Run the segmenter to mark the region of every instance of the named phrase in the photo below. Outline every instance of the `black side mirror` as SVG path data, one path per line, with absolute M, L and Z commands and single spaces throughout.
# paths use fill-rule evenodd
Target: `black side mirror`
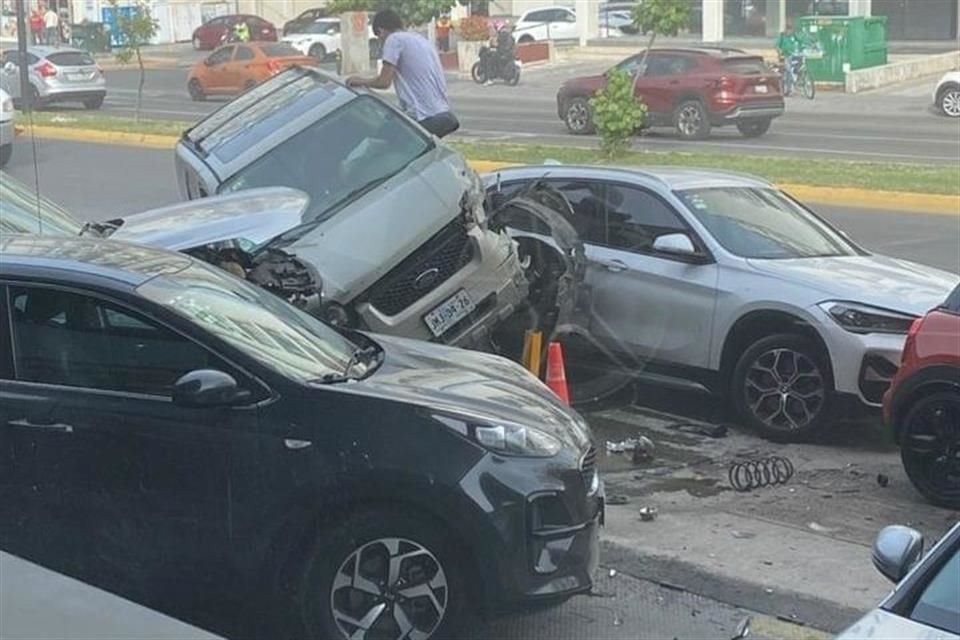
M 189 372 L 176 381 L 173 388 L 172 398 L 175 404 L 195 408 L 237 405 L 247 400 L 252 396 L 249 391 L 241 390 L 233 377 L 221 371 L 209 369 L 202 369 Z
M 920 559 L 923 553 L 924 541 L 922 534 L 911 528 L 899 525 L 893 525 L 884 528 L 879 534 L 873 546 L 872 559 L 874 565 L 880 573 L 895 583 L 899 583 Z

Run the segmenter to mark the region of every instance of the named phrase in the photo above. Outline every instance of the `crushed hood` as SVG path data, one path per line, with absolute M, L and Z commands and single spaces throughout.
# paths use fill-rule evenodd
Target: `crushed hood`
M 228 240 L 241 239 L 253 245 L 259 245 L 300 224 L 309 203 L 309 197 L 301 191 L 288 188 L 264 188 L 191 201 L 132 215 L 109 223 L 120 226 L 110 235 L 111 238 L 179 251 Z
M 494 423 L 501 421 L 538 428 L 551 434 L 577 450 L 585 449 L 592 438 L 586 423 L 575 411 L 564 405 L 538 380 L 517 364 L 497 356 L 407 339 L 376 335 L 371 337 L 385 349 L 384 363 L 369 377 L 348 387 L 353 392 L 372 392 L 446 413 Z
M 950 273 L 904 260 L 878 255 L 864 256 L 808 258 L 781 260 L 749 260 L 749 264 L 758 271 L 789 281 L 801 284 L 822 292 L 824 300 L 832 299 L 863 303 L 891 310 L 921 315 L 943 302 L 960 280 L 957 276 Z

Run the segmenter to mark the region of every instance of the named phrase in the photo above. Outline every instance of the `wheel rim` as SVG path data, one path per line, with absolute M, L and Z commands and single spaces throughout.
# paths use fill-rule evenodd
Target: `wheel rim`
M 699 108 L 693 105 L 689 105 L 680 110 L 678 121 L 678 127 L 683 135 L 688 136 L 696 135 L 700 129 L 702 124 L 702 115 Z
M 941 102 L 944 113 L 952 117 L 960 117 L 960 90 L 952 90 L 945 93 Z
M 188 90 L 192 97 L 199 97 L 203 95 L 202 88 L 197 80 L 193 80 L 189 83 Z
M 568 108 L 567 115 L 567 122 L 571 129 L 578 131 L 584 130 L 588 124 L 589 114 L 587 106 L 581 102 L 575 102 Z
M 825 398 L 825 385 L 822 373 L 813 360 L 803 353 L 784 348 L 769 350 L 757 358 L 748 370 L 745 383 L 745 395 L 748 408 L 755 417 L 768 427 L 784 431 L 795 431 L 803 429 L 817 419 L 823 407 Z
M 431 552 L 416 542 L 399 538 L 382 538 L 366 544 L 352 552 L 341 565 L 334 579 L 330 604 L 335 623 L 345 638 L 360 640 L 427 640 L 443 621 L 449 598 L 447 578 L 442 566 Z
M 952 499 L 960 498 L 960 400 L 944 398 L 944 399 L 928 403 L 912 414 L 906 431 L 907 437 L 904 443 L 904 448 L 916 463 L 915 467 L 926 485 L 939 496 Z

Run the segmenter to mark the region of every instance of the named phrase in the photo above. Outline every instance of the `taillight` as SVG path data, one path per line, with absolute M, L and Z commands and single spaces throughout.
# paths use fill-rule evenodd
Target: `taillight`
M 282 66 L 276 61 L 272 59 L 269 59 L 266 64 L 268 71 L 272 74 L 277 74 L 282 70 Z
M 57 75 L 57 68 L 48 61 L 45 61 L 37 67 L 36 71 L 43 77 L 51 77 Z

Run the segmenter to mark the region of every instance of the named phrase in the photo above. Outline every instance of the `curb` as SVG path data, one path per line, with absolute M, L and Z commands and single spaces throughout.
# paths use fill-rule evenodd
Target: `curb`
M 889 191 L 876 191 L 856 188 L 801 185 L 788 183 L 777 185 L 801 201 L 864 209 L 893 210 L 904 212 L 960 217 L 960 196 Z M 154 149 L 173 149 L 179 139 L 178 135 L 146 134 L 36 125 L 32 131 L 39 137 L 48 139 L 142 147 Z M 469 164 L 479 173 L 487 173 L 518 164 L 508 162 L 480 160 L 470 160 Z M 25 134 L 31 130 L 27 126 Z

